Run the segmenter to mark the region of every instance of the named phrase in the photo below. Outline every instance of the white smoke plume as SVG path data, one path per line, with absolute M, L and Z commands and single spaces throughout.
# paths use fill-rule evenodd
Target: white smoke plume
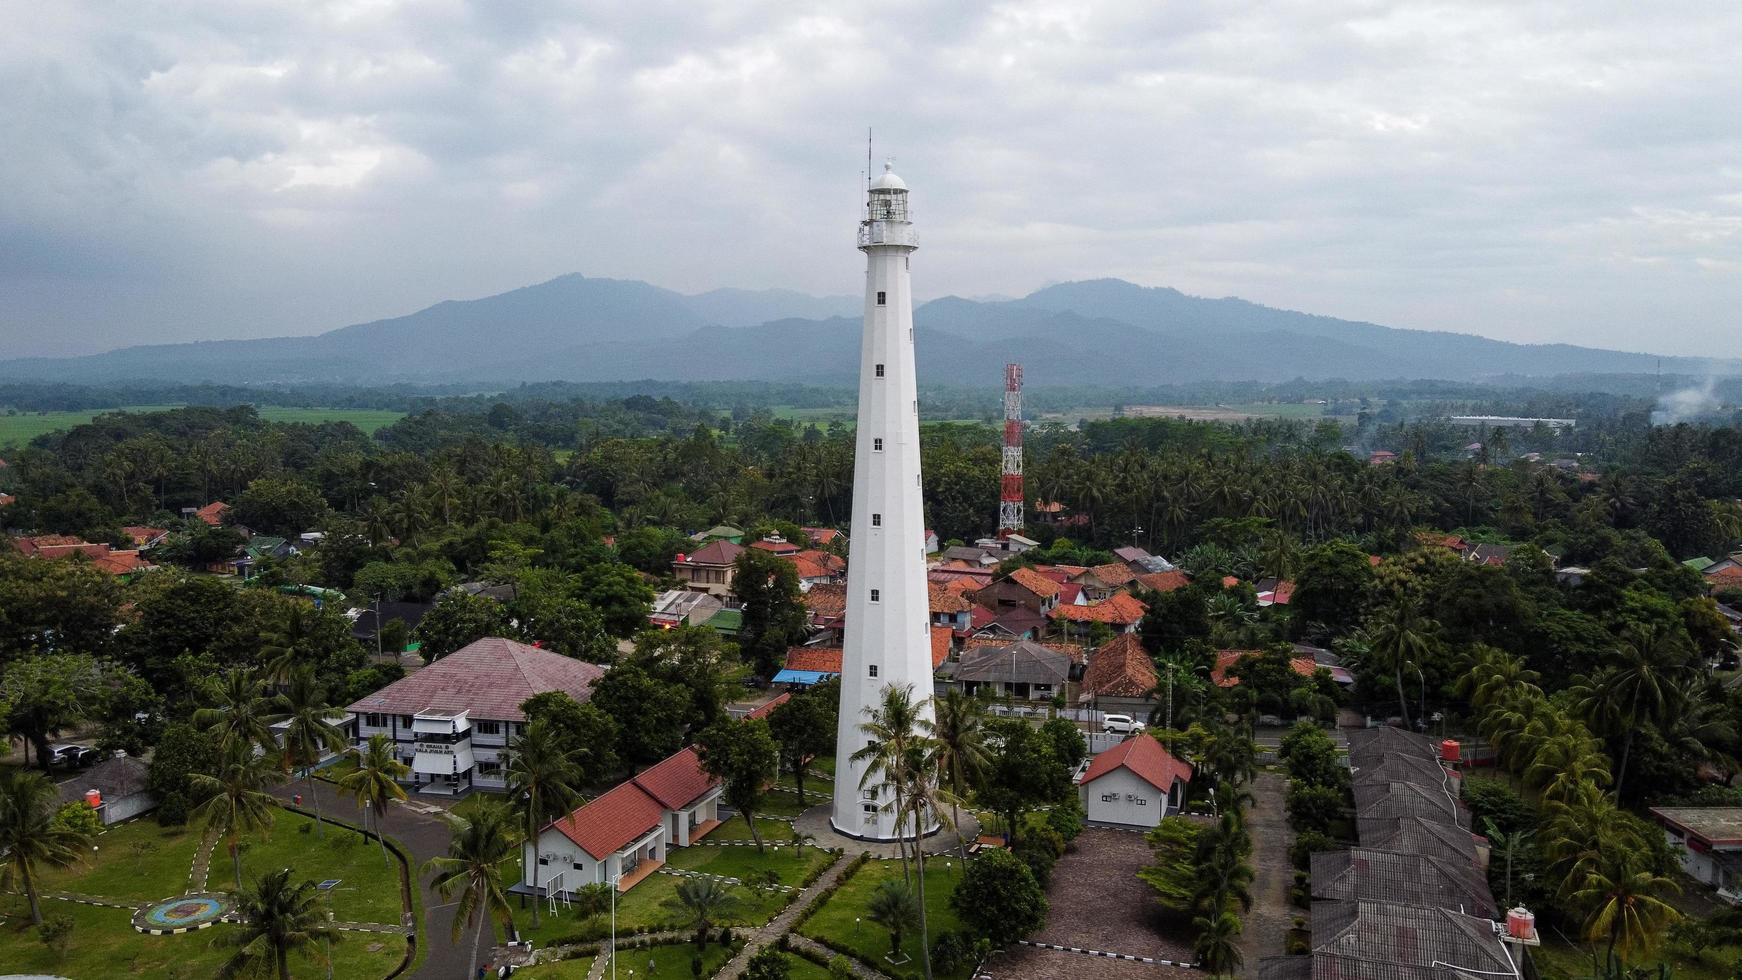
M 1651 422 L 1655 425 L 1674 424 L 1717 412 L 1722 406 L 1716 392 L 1717 377 L 1709 377 L 1702 383 L 1662 395 L 1651 415 Z

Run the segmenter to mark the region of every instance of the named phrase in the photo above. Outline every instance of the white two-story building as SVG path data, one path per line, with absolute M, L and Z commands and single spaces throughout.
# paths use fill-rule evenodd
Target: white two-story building
M 487 636 L 351 704 L 347 710 L 356 716 L 356 737 L 359 747 L 374 734 L 385 734 L 395 743 L 397 756 L 413 769 L 408 782 L 421 792 L 454 796 L 475 789 L 504 789 L 507 740 L 520 733 L 527 721 L 519 706 L 534 695 L 559 690 L 579 702 L 587 701 L 604 668 L 504 638 Z

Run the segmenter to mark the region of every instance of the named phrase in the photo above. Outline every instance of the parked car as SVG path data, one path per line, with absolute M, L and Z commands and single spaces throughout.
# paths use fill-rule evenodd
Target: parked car
M 100 754 L 95 748 L 74 744 L 61 744 L 50 747 L 50 764 L 74 767 L 82 767 L 96 761 Z
M 1136 721 L 1130 715 L 1116 714 L 1105 714 L 1102 720 L 1102 727 L 1105 732 L 1128 735 L 1142 730 L 1144 726 Z

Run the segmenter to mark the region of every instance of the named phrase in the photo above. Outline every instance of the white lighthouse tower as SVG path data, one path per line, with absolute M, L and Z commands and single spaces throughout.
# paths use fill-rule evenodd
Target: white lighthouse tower
M 859 228 L 858 246 L 867 257 L 845 627 L 832 824 L 838 832 L 863 839 L 890 840 L 915 833 L 910 821 L 898 832 L 891 787 L 875 782 L 860 786 L 867 766 L 850 760 L 868 741 L 860 728 L 888 685 L 911 686 L 914 702 L 927 701 L 921 716 L 931 718 L 932 671 L 910 273 L 910 259 L 917 246 L 909 216 L 907 185 L 886 164 L 884 172 L 869 183 L 866 215 Z

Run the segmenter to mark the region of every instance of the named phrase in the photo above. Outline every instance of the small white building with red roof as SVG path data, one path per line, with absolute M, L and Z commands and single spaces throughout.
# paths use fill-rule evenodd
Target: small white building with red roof
M 1095 756 L 1078 779 L 1078 792 L 1089 824 L 1149 828 L 1159 825 L 1163 818 L 1183 806 L 1193 767 L 1170 754 L 1157 740 L 1142 732 Z
M 531 841 L 523 844 L 523 868 L 532 869 L 512 891 L 542 896 L 547 888 L 569 894 L 588 884 L 615 882 L 624 892 L 663 864 L 670 847 L 688 847 L 719 825 L 718 802 L 722 792 L 720 783 L 704 771 L 697 749 L 688 746 L 543 828 L 536 853 Z

